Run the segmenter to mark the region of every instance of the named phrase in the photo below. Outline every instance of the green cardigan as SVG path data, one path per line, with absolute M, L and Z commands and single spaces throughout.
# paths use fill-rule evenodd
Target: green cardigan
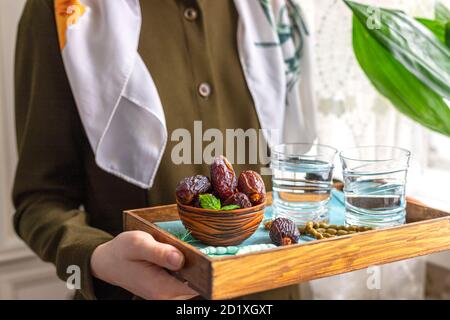
M 67 268 L 72 264 L 81 267 L 82 283 L 76 297 L 88 299 L 103 298 L 132 298 L 130 293 L 93 278 L 90 272 L 90 258 L 94 249 L 122 231 L 122 211 L 126 209 L 173 203 L 176 183 L 185 176 L 210 173 L 207 165 L 174 165 L 169 155 L 176 142 L 169 141 L 152 190 L 143 190 L 109 174 L 98 168 L 81 123 L 64 68 L 58 42 L 52 0 L 28 0 L 18 30 L 15 77 L 16 121 L 19 158 L 12 198 L 16 209 L 14 223 L 17 233 L 43 260 L 55 263 L 59 277 L 64 280 L 68 278 Z M 150 71 L 161 98 L 165 113 L 169 135 L 177 128 L 186 128 L 192 133 L 194 120 L 203 121 L 203 130 L 214 128 L 221 130 L 239 128 L 260 128 L 257 115 L 241 69 L 236 40 L 238 15 L 231 0 L 203 0 L 193 1 L 171 0 L 141 0 L 143 19 L 139 52 Z M 205 98 L 198 91 L 199 83 L 208 82 L 212 88 L 211 95 Z M 199 14 L 194 20 L 186 18 L 185 10 L 189 7 L 195 8 Z M 236 170 L 259 169 L 256 165 L 236 165 Z

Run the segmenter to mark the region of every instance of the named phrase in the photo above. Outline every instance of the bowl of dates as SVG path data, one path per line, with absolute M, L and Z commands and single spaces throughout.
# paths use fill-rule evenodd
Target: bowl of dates
M 181 220 L 186 229 L 190 231 L 192 236 L 206 244 L 214 246 L 225 246 L 238 245 L 248 238 L 256 231 L 264 217 L 264 211 L 266 204 L 266 192 L 264 182 L 259 174 L 251 170 L 244 171 L 237 177 L 230 162 L 223 156 L 215 157 L 210 168 L 210 177 L 199 175 L 184 178 L 178 184 L 175 191 L 178 211 Z

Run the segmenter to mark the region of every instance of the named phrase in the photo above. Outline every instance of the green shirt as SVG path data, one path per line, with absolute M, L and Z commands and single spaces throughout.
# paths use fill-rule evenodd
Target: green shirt
M 199 1 L 164 0 L 141 1 L 143 20 L 139 51 L 154 80 L 165 111 L 169 140 L 153 187 L 149 190 L 143 190 L 105 172 L 98 168 L 81 123 L 65 72 L 59 47 L 52 0 L 28 0 L 18 29 L 15 78 L 17 135 L 19 158 L 13 194 L 16 211 L 14 222 L 17 233 L 43 260 L 55 263 L 59 277 L 64 280 L 68 278 L 67 268 L 71 265 L 81 266 L 82 283 L 78 298 L 130 298 L 132 294 L 91 277 L 90 258 L 94 249 L 122 231 L 122 211 L 126 209 L 173 203 L 175 186 L 181 178 L 196 174 L 210 175 L 207 164 L 191 165 L 174 165 L 171 159 L 171 151 L 176 142 L 170 141 L 170 135 L 176 128 L 186 128 L 193 134 L 194 120 L 202 121 L 203 129 L 216 128 L 223 132 L 227 129 L 242 128 L 260 128 L 257 115 L 241 69 L 236 40 L 238 15 L 231 0 Z M 260 170 L 257 165 L 235 165 L 236 172 L 246 169 Z

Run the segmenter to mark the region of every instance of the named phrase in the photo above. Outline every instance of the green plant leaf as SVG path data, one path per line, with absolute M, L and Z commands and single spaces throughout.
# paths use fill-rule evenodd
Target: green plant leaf
M 372 83 L 380 93 L 390 100 L 397 109 L 414 120 L 431 129 L 446 135 L 450 137 L 450 109 L 442 97 L 421 81 L 400 63 L 388 49 L 380 43 L 358 18 L 354 16 L 353 21 L 353 46 L 356 57 L 361 67 Z
M 226 211 L 234 210 L 236 209 L 240 209 L 240 206 L 236 205 L 225 205 L 227 206 L 223 206 L 221 209 L 221 210 Z
M 344 0 L 360 23 L 360 26 L 383 47 L 393 57 L 399 62 L 416 77 L 439 95 L 450 100 L 450 49 L 444 44 L 427 28 L 419 22 L 400 11 L 376 8 L 377 15 L 374 16 L 374 8 L 369 6 L 350 1 Z M 377 19 L 378 23 L 376 27 L 370 26 L 368 22 L 374 19 Z M 378 66 L 383 66 L 380 62 Z
M 203 195 L 199 195 L 200 203 L 201 207 L 205 209 L 213 210 L 217 210 L 217 211 L 221 209 L 221 205 L 220 200 L 213 195 L 211 194 L 201 194 Z
M 450 11 L 442 2 L 438 1 L 435 5 L 435 18 L 436 20 L 446 24 L 446 23 L 450 22 Z
M 442 43 L 446 44 L 446 25 L 442 22 L 437 20 L 433 20 L 422 18 L 416 18 L 416 20 L 422 24 L 430 30 Z
M 448 47 L 450 47 L 450 11 L 442 2 L 437 2 L 435 6 L 435 20 L 433 20 L 422 18 L 417 18 L 415 19 L 425 26 L 437 36 L 439 40 L 443 43 Z
M 449 46 L 450 48 L 450 22 L 448 22 L 445 27 L 445 42 L 448 48 Z
M 435 18 L 438 22 L 443 24 L 444 26 L 444 39 L 447 46 L 448 47 L 450 47 L 450 11 L 443 3 L 438 1 L 435 6 Z

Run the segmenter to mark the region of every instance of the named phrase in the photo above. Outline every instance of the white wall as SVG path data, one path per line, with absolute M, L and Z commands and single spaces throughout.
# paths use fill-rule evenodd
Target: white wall
M 52 265 L 41 262 L 16 236 L 12 227 L 12 218 L 13 210 L 11 202 L 11 190 L 15 167 L 17 159 L 15 143 L 13 93 L 13 83 L 14 51 L 17 25 L 25 0 L 2 0 L 2 7 L 0 14 L 0 150 L 0 299 L 45 299 L 49 298 L 58 299 L 67 298 L 71 293 L 66 289 L 65 284 L 56 278 L 54 269 Z

